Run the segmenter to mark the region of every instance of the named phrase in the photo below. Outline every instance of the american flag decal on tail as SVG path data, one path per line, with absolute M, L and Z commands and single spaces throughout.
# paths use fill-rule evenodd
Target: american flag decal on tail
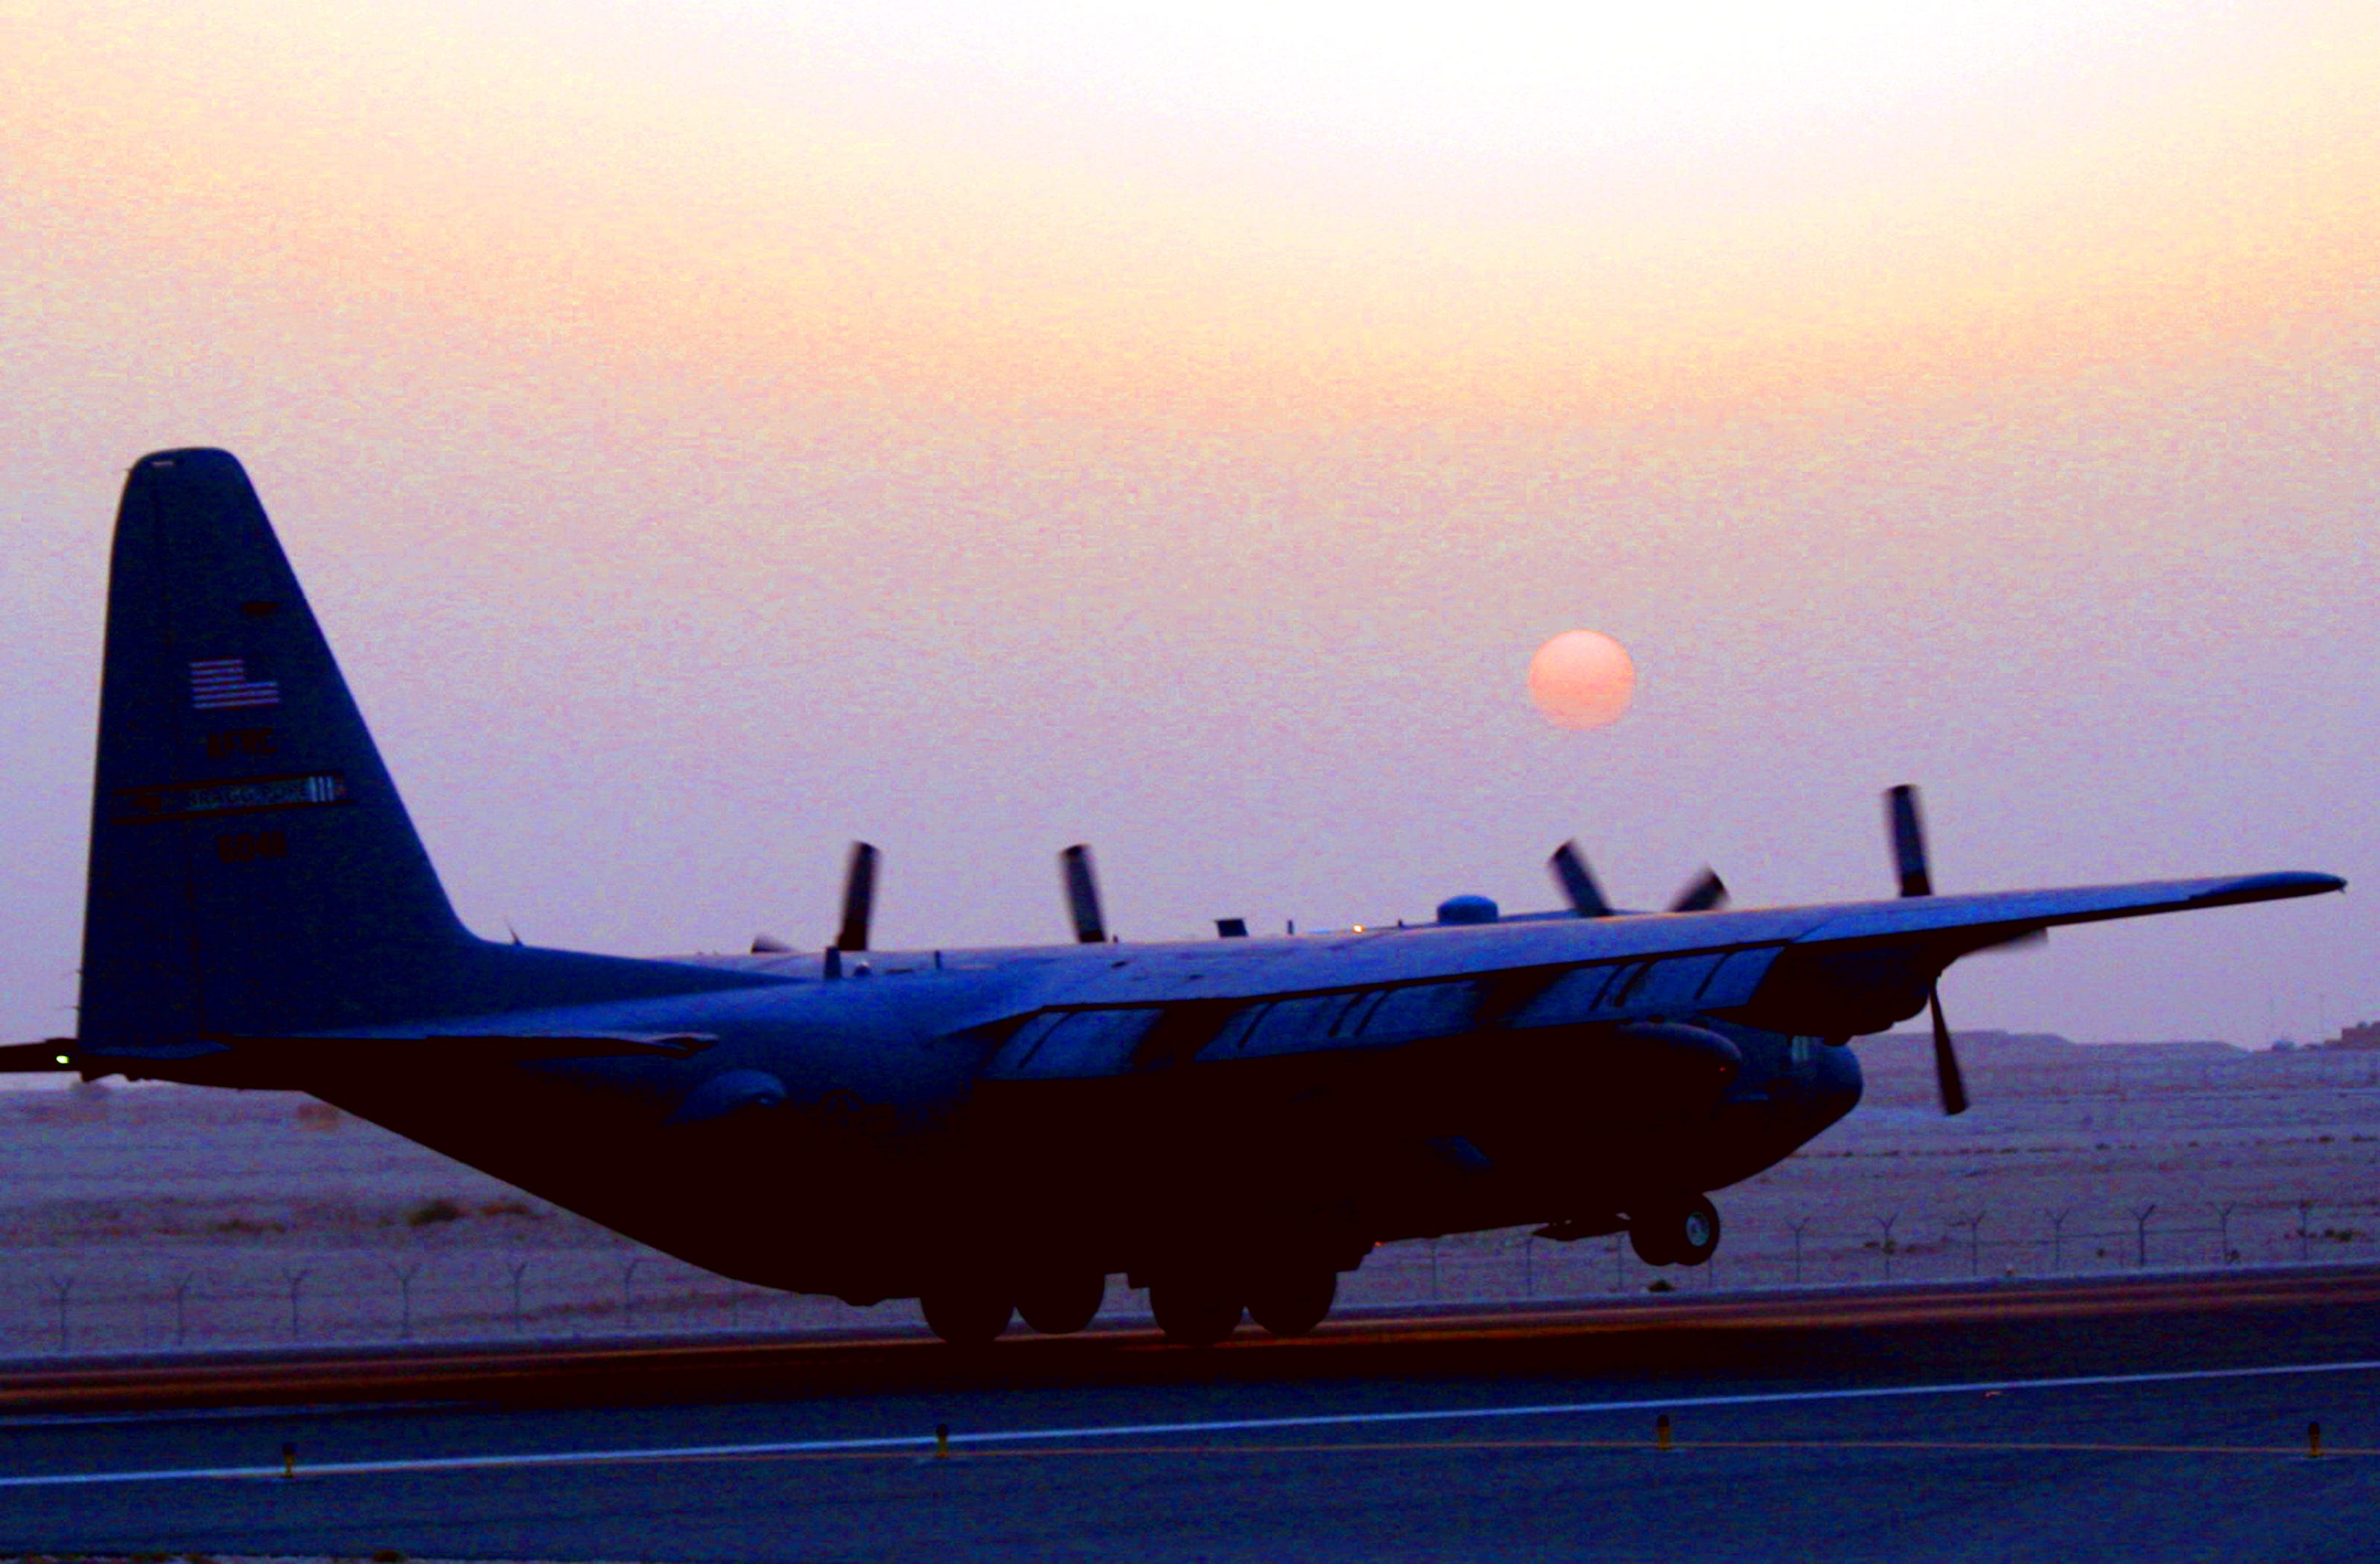
M 277 681 L 249 679 L 242 657 L 190 661 L 189 670 L 193 709 L 202 710 L 275 706 L 280 701 Z

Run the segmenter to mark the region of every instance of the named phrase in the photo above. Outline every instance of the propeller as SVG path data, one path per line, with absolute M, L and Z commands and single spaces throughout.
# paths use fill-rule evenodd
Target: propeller
M 1891 787 L 1884 794 L 1888 826 L 1899 884 L 1899 895 L 1904 898 L 1933 895 L 1928 856 L 1916 787 L 1904 783 Z M 1927 990 L 1937 1093 L 1945 1116 L 1955 1116 L 1966 1111 L 1969 1102 L 1951 1033 L 1938 995 L 1938 978 Z
M 1060 855 L 1062 874 L 1076 941 L 1087 944 L 1106 942 L 1108 939 L 1089 846 L 1080 843 L 1065 847 Z
M 1916 787 L 1907 783 L 1892 786 L 1884 796 L 1900 897 L 1928 896 L 1933 893 L 1925 843 Z
M 861 953 L 868 949 L 876 876 L 880 856 L 879 849 L 865 842 L 853 842 L 848 858 L 842 906 L 842 922 L 833 945 L 838 951 Z
M 1609 903 L 1574 841 L 1562 843 L 1548 858 L 1548 866 L 1565 898 L 1580 917 L 1599 918 L 1613 915 L 1615 909 Z
M 1729 903 L 1730 893 L 1722 879 L 1715 871 L 1706 867 L 1699 878 L 1680 893 L 1672 902 L 1668 909 L 1671 913 L 1694 913 L 1720 910 Z
M 1548 868 L 1573 912 L 1583 918 L 1610 917 L 1620 912 L 1608 902 L 1574 840 L 1563 843 L 1548 858 Z M 1666 910 L 1676 914 L 1718 910 L 1728 904 L 1729 891 L 1717 873 L 1706 867 L 1699 878 L 1680 892 Z
M 1965 1111 L 1969 1104 L 1950 1031 L 1939 999 L 1938 985 L 1929 990 L 1928 1000 L 1932 1024 L 1934 1058 L 1939 1097 L 1945 1116 L 1956 1116 Z

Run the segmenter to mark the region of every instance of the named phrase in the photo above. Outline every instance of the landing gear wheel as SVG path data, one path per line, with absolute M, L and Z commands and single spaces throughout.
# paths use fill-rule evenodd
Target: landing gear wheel
M 1683 1202 L 1650 1206 L 1633 1218 L 1630 1231 L 1632 1244 L 1646 1264 L 1699 1266 L 1709 1261 L 1720 1239 L 1720 1221 L 1716 1208 L 1706 1197 L 1697 1196 Z
M 1704 1265 L 1713 1256 L 1720 1240 L 1720 1220 L 1715 1206 L 1706 1197 L 1698 1197 L 1673 1219 L 1671 1251 L 1678 1264 L 1693 1267 Z
M 1247 1306 L 1249 1315 L 1269 1334 L 1281 1339 L 1309 1335 L 1329 1314 L 1336 1294 L 1336 1273 L 1325 1269 L 1267 1278 L 1252 1288 Z
M 1211 1283 L 1179 1279 L 1156 1282 L 1150 1289 L 1150 1305 L 1158 1325 L 1169 1340 L 1180 1345 L 1205 1347 L 1221 1342 L 1235 1330 L 1244 1312 L 1242 1303 Z
M 976 1284 L 962 1284 L 927 1291 L 919 1301 L 929 1329 L 943 1341 L 954 1347 L 976 1347 L 989 1345 L 1007 1328 L 1014 1307 L 1005 1296 L 994 1290 Z
M 1669 1233 L 1666 1227 L 1648 1217 L 1632 1222 L 1628 1231 L 1631 1246 L 1640 1261 L 1648 1266 L 1666 1267 L 1675 1263 L 1669 1246 Z
M 1098 1273 L 1064 1271 L 1039 1278 L 1020 1291 L 1017 1306 L 1026 1324 L 1036 1332 L 1048 1335 L 1065 1335 L 1079 1332 L 1092 1322 L 1104 1302 L 1107 1277 Z

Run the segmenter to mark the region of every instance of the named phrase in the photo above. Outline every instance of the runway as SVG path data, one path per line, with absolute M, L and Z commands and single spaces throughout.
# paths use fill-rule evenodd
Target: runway
M 1164 1348 L 1143 1331 L 1002 1342 L 978 1355 L 885 1338 L 304 1358 L 7 1375 L 0 1429 L 0 1539 L 9 1550 L 300 1552 L 527 1558 L 2362 1558 L 2380 1479 L 2380 1270 L 2313 1271 L 1519 1308 L 1343 1321 L 1307 1342 L 1244 1338 L 1209 1352 Z
M 1819 1367 L 1852 1343 L 1871 1368 L 1904 1357 L 1914 1371 L 1968 1376 L 2074 1372 L 2077 1353 L 2104 1355 L 2153 1319 L 2168 1344 L 2210 1365 L 2269 1362 L 2274 1337 L 2328 1357 L 2353 1358 L 2380 1341 L 2323 1322 L 2380 1304 L 2380 1267 L 2329 1267 L 1738 1294 L 1532 1302 L 1386 1312 L 1335 1318 L 1311 1338 L 1278 1341 L 1247 1325 L 1223 1348 L 1191 1352 L 1165 1345 L 1151 1328 L 1106 1328 L 1070 1338 L 1036 1338 L 1020 1328 L 984 1352 L 954 1352 L 918 1330 L 413 1348 L 387 1347 L 0 1364 L 0 1413 L 160 1410 L 174 1407 L 455 1400 L 509 1404 L 708 1400 L 1099 1385 L 1521 1375 L 1548 1371 L 1634 1375 Z

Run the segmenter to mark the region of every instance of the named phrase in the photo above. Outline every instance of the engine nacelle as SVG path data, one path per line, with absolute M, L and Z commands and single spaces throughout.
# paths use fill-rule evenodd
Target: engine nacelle
M 758 1069 L 731 1069 L 704 1082 L 689 1094 L 669 1121 L 674 1125 L 715 1121 L 752 1109 L 778 1108 L 786 1101 L 786 1089 L 778 1076 Z
M 1649 1021 L 1623 1024 L 1611 1028 L 1605 1044 L 1593 1054 L 1599 1073 L 1608 1073 L 1618 1086 L 1651 1094 L 1654 1099 L 1698 1109 L 1718 1099 L 1744 1063 L 1742 1053 L 1731 1039 L 1706 1028 L 1676 1022 Z

